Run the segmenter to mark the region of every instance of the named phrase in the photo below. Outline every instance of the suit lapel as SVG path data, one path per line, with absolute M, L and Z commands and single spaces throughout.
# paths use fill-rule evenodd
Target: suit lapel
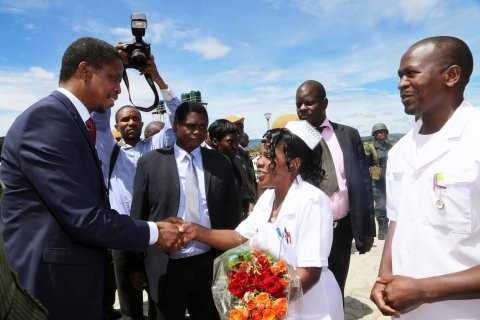
M 103 173 L 102 173 L 100 161 L 97 154 L 95 146 L 91 142 L 87 132 L 86 126 L 75 107 L 69 99 L 64 95 L 58 91 L 54 91 L 51 95 L 61 102 L 65 107 L 70 114 L 89 146 L 93 154 L 96 165 L 100 175 L 102 179 L 102 185 L 104 185 L 103 178 Z
M 351 155 L 348 151 L 347 153 L 348 147 L 347 149 L 348 142 L 348 138 L 345 133 L 344 127 L 341 126 L 336 123 L 332 122 L 331 123 L 331 124 L 334 130 L 335 135 L 340 146 L 341 150 L 343 154 L 344 164 L 345 171 L 347 171 L 347 165 L 348 161 Z
M 209 193 L 211 176 L 212 168 L 209 167 L 208 154 L 208 152 L 203 148 L 201 148 L 202 162 L 204 170 L 205 189 L 205 193 L 207 198 L 207 205 L 208 203 L 208 195 Z

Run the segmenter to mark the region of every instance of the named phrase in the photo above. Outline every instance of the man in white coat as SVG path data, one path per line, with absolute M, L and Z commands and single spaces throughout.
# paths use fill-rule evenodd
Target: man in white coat
M 387 213 L 391 221 L 380 267 L 379 276 L 372 289 L 371 298 L 384 315 L 395 315 L 403 319 L 480 319 L 480 149 L 478 145 L 480 138 L 480 111 L 464 100 L 463 93 L 473 69 L 473 57 L 467 45 L 458 38 L 441 36 L 424 39 L 411 46 L 402 57 L 398 73 L 400 94 L 406 113 L 417 115 L 419 119 L 412 130 L 390 150 L 386 181 L 387 187 Z

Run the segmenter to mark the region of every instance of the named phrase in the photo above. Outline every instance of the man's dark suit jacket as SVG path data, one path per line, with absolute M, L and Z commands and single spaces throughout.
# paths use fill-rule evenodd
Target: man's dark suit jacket
M 362 254 L 371 248 L 365 248 L 363 239 L 375 236 L 375 226 L 373 208 L 372 188 L 368 165 L 360 136 L 357 130 L 351 127 L 337 123 L 331 122 L 333 128 L 338 141 L 343 153 L 344 163 L 344 167 L 346 176 L 349 200 L 349 211 L 351 226 L 357 248 Z
M 5 254 L 3 238 L 0 234 L 0 315 L 0 319 L 5 320 L 47 320 L 47 310 L 25 290 L 19 285 L 17 277 L 10 269 L 7 263 Z M 3 195 L 4 186 L 0 180 L 0 202 Z M 3 231 L 3 225 L 0 218 L 0 233 Z
M 144 250 L 149 244 L 149 231 L 147 223 L 120 215 L 109 208 L 100 165 L 94 146 L 90 143 L 84 122 L 69 99 L 60 92 L 55 92 L 31 106 L 16 119 L 7 134 L 2 154 L 1 178 L 7 187 L 1 205 L 1 217 L 5 226 L 4 236 L 7 258 L 12 269 L 18 273 L 21 285 L 34 295 L 49 311 L 49 319 L 101 319 L 106 248 L 131 249 Z
M 134 190 L 131 211 L 132 216 L 140 219 L 157 221 L 170 217 L 176 217 L 178 212 L 180 196 L 180 184 L 177 165 L 173 148 L 167 149 L 158 149 L 147 154 L 138 160 L 134 186 Z M 202 148 L 201 150 L 208 210 L 212 228 L 219 229 L 234 229 L 238 223 L 240 215 L 238 198 L 238 192 L 235 186 L 231 164 L 225 156 L 213 150 Z M 160 278 L 166 271 L 168 256 L 159 249 L 151 247 L 146 250 L 145 265 L 152 298 L 158 303 L 159 299 Z

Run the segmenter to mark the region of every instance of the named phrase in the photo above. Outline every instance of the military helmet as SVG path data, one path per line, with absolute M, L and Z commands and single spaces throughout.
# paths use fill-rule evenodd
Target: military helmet
M 383 123 L 379 123 L 375 124 L 372 128 L 372 136 L 374 135 L 376 131 L 385 130 L 387 133 L 388 135 L 388 130 L 387 126 Z

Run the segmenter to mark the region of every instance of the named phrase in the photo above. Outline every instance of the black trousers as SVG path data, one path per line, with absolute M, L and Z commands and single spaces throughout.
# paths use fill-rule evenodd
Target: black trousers
M 103 311 L 103 320 L 109 320 L 114 319 L 114 308 L 113 308 L 115 301 L 115 289 L 116 291 L 115 277 L 111 250 L 108 250 L 105 266 L 104 283 Z
M 159 307 L 167 320 L 185 320 L 185 310 L 188 309 L 191 320 L 214 320 L 219 319 L 218 313 L 215 307 L 211 291 L 214 255 L 211 251 L 207 253 L 181 259 L 170 259 L 168 265 L 166 274 L 164 278 L 164 288 L 160 288 L 160 298 Z
M 139 266 L 138 256 L 135 252 L 119 250 L 113 250 L 112 252 L 115 274 L 118 295 L 122 319 L 127 320 L 143 320 L 143 290 L 139 290 L 133 287 L 130 279 L 131 273 L 135 271 L 139 272 L 143 272 L 143 268 Z
M 329 268 L 333 273 L 342 292 L 342 296 L 344 296 L 344 290 L 349 268 L 353 235 L 351 225 L 350 217 L 349 215 L 336 221 L 336 225 L 333 231 L 333 241 L 329 259 Z

